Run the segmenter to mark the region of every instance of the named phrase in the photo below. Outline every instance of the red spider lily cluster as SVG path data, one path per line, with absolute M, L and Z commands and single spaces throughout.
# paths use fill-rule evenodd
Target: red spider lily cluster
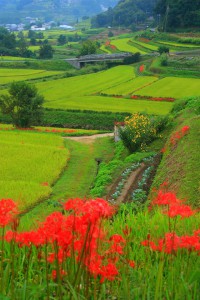
M 117 266 L 120 256 L 124 254 L 124 248 L 126 244 L 125 240 L 121 235 L 115 234 L 108 238 L 108 233 L 104 230 L 102 225 L 103 219 L 112 217 L 116 210 L 104 200 L 100 198 L 86 201 L 78 198 L 68 200 L 63 206 L 66 213 L 64 216 L 61 212 L 55 212 L 48 216 L 45 221 L 41 224 L 37 230 L 19 233 L 11 230 L 7 231 L 5 238 L 7 242 L 14 241 L 20 247 L 31 247 L 32 245 L 38 248 L 44 245 L 48 246 L 48 252 L 47 261 L 53 265 L 59 262 L 59 276 L 64 277 L 67 271 L 62 268 L 64 264 L 68 259 L 72 258 L 83 268 L 89 272 L 94 278 L 99 277 L 101 282 L 107 280 L 111 281 L 117 278 L 119 274 Z M 58 269 L 52 271 L 52 278 L 56 278 Z M 127 265 L 134 267 L 134 261 L 127 261 Z M 40 253 L 40 257 L 45 255 Z
M 164 102 L 162 101 L 169 102 L 174 102 L 175 100 L 174 98 L 168 97 L 156 97 L 136 95 L 132 95 L 131 98 L 132 99 L 141 99 L 141 98 L 146 100 L 157 101 Z
M 176 231 L 166 233 L 164 238 L 159 239 L 156 243 L 150 239 L 150 235 L 147 236 L 147 239 L 142 242 L 141 241 L 141 245 L 148 247 L 154 251 L 164 252 L 168 254 L 172 254 L 176 253 L 180 249 L 186 249 L 191 251 L 195 251 L 200 255 L 200 230 L 196 230 L 192 236 L 187 235 L 179 236 L 174 232 Z M 175 218 L 179 216 L 181 219 L 190 217 L 194 215 L 197 211 L 193 210 L 189 205 L 185 205 L 181 200 L 177 198 L 175 193 L 169 192 L 164 192 L 161 190 L 159 190 L 156 198 L 152 201 L 151 210 L 153 206 L 161 206 L 163 209 L 162 213 L 170 218 Z
M 78 131 L 74 129 L 54 129 L 56 128 L 51 129 L 45 128 L 47 129 L 43 128 L 45 129 L 39 128 L 21 128 L 7 127 L 1 128 L 0 126 L 0 130 L 6 130 L 4 131 L 12 130 L 29 131 L 47 132 L 52 133 L 74 133 Z
M 116 50 L 117 48 L 114 44 L 113 46 L 109 40 L 105 42 L 105 47 L 112 49 L 112 50 Z
M 185 136 L 187 134 L 188 134 L 190 127 L 188 126 L 184 126 L 178 131 L 175 132 L 175 134 L 174 132 L 170 138 L 170 144 L 171 146 L 175 146 L 179 140 Z
M 173 133 L 170 138 L 169 145 L 171 147 L 173 147 L 177 145 L 178 141 L 182 138 L 187 134 L 189 133 L 190 127 L 188 126 L 183 126 L 181 129 Z M 168 147 L 167 146 L 163 147 L 160 151 L 161 153 L 165 153 L 168 149 Z
M 0 227 L 4 227 L 9 224 L 13 222 L 17 213 L 18 213 L 17 209 L 17 205 L 14 203 L 12 199 L 1 199 L 0 202 Z
M 144 72 L 145 68 L 145 65 L 144 64 L 139 67 L 139 71 L 140 73 Z
M 200 255 L 200 230 L 196 230 L 198 231 L 194 231 L 194 234 L 190 236 L 190 235 L 179 236 L 174 233 L 166 233 L 164 237 L 158 240 L 157 243 L 154 242 L 149 239 L 145 240 L 146 241 L 141 242 L 141 245 L 148 247 L 153 251 L 164 252 L 168 254 L 175 254 L 178 250 L 183 249 L 196 252 Z
M 139 41 L 146 43 L 149 43 L 151 41 L 149 39 L 145 38 L 139 38 Z

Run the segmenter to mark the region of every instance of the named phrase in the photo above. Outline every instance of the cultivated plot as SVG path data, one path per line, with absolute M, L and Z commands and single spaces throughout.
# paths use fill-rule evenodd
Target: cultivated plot
M 120 98 L 120 99 L 112 97 L 96 96 L 78 96 L 74 97 L 63 99 L 65 100 L 46 102 L 45 106 L 49 108 L 60 109 L 65 109 L 88 110 L 102 111 L 121 112 L 129 112 L 133 113 L 138 112 L 145 112 L 150 114 L 154 114 L 163 115 L 168 113 L 172 107 L 172 103 L 165 103 L 150 101 L 143 100 L 125 99 Z
M 146 86 L 149 85 L 158 80 L 158 78 L 157 77 L 149 76 L 142 76 L 140 77 L 136 77 L 136 78 L 125 83 L 119 85 L 115 87 L 110 88 L 102 91 L 102 93 L 109 95 L 125 95 L 132 94 L 137 91 Z
M 111 69 L 93 74 L 79 76 L 62 79 L 57 80 L 38 83 L 36 86 L 38 87 L 40 93 L 44 95 L 45 99 L 49 101 L 67 100 L 70 97 L 89 95 L 100 92 L 104 89 L 112 87 L 125 82 L 135 77 L 134 69 L 130 66 L 119 66 Z
M 200 94 L 200 79 L 189 78 L 167 77 L 157 81 L 151 85 L 144 88 L 140 90 L 137 94 L 143 96 L 162 97 L 166 97 L 181 98 L 191 96 L 199 96 Z
M 29 206 L 46 197 L 48 197 L 51 192 L 51 185 L 58 179 L 61 172 L 66 165 L 69 157 L 69 151 L 64 147 L 63 140 L 59 137 L 55 135 L 42 133 L 36 133 L 20 131 L 12 131 L 10 132 L 0 131 L 0 146 L 1 150 L 0 163 L 1 166 L 0 171 L 0 184 L 1 198 L 11 198 L 18 202 L 21 210 L 25 209 Z
M 143 54 L 147 53 L 143 50 L 141 50 L 133 45 L 133 47 L 130 43 L 129 45 L 130 38 L 123 38 L 125 39 L 120 39 L 112 40 L 111 43 L 113 45 L 116 47 L 117 47 L 118 50 L 128 52 L 134 53 L 139 52 L 142 54 Z
M 61 74 L 64 72 L 58 71 L 50 71 L 42 70 L 24 69 L 17 69 L 1 68 L 0 71 L 0 85 L 2 84 L 6 84 L 15 81 L 22 81 L 31 79 L 35 79 L 40 78 Z

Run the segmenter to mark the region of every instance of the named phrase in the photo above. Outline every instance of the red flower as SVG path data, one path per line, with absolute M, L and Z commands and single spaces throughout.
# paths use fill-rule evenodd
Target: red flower
M 4 199 L 0 200 L 0 227 L 5 227 L 5 226 L 13 221 L 15 217 L 18 212 L 17 210 L 17 206 L 15 202 L 11 199 Z
M 197 212 L 193 210 L 192 210 L 190 206 L 181 204 L 174 204 L 169 207 L 168 211 L 166 211 L 163 213 L 167 215 L 172 218 L 173 218 L 177 216 L 181 216 L 182 220 L 183 218 L 187 218 L 195 214 Z
M 176 198 L 176 197 L 175 193 L 169 192 L 164 192 L 160 190 L 157 195 L 157 197 L 153 200 L 152 205 L 156 205 L 160 206 L 165 205 L 170 205 L 178 203 L 180 203 L 180 200 Z

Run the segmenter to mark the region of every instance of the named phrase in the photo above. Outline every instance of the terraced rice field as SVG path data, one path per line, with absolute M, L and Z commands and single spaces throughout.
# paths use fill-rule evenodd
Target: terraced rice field
M 124 39 L 119 39 L 113 40 L 111 41 L 111 45 L 112 45 L 116 46 L 118 50 L 128 52 L 134 53 L 139 52 L 142 54 L 143 54 L 147 53 L 143 50 L 141 50 L 136 47 L 129 44 L 128 43 L 130 40 L 130 38 L 122 38 Z
M 71 109 L 90 110 L 101 111 L 124 112 L 129 112 L 133 113 L 138 112 L 145 112 L 150 114 L 154 114 L 163 115 L 168 113 L 172 107 L 172 103 L 165 103 L 150 101 L 141 100 L 125 99 L 120 99 L 112 97 L 94 96 L 76 96 L 78 97 L 65 98 L 67 99 L 53 101 L 44 103 L 47 108 L 62 109 Z
M 31 79 L 35 79 L 45 77 L 61 74 L 64 72 L 58 71 L 50 71 L 42 70 L 24 69 L 17 69 L 1 68 L 0 71 L 0 85 L 9 83 L 15 81 L 22 81 Z
M 19 131 L 0 131 L 0 146 L 1 150 L 0 163 L 1 166 L 0 171 L 0 182 L 1 198 L 11 198 L 18 202 L 21 210 L 25 209 L 29 206 L 40 200 L 49 196 L 51 192 L 51 185 L 58 179 L 61 172 L 66 165 L 69 157 L 69 151 L 64 146 L 63 140 L 58 136 L 52 134 L 38 133 Z
M 102 91 L 102 93 L 109 95 L 125 95 L 132 94 L 136 91 L 148 85 L 149 85 L 158 80 L 158 78 L 157 77 L 149 76 L 141 76 L 127 82 L 119 85 L 115 87 L 107 89 Z
M 154 45 L 147 43 L 136 40 L 133 40 L 134 43 L 144 47 L 148 49 L 153 51 L 157 51 L 158 49 L 158 47 Z
M 142 96 L 163 97 L 171 97 L 179 99 L 180 98 L 191 96 L 199 96 L 200 94 L 200 79 L 189 78 L 167 77 L 166 77 L 154 83 L 150 86 L 144 88 L 137 93 L 137 94 Z
M 74 97 L 94 94 L 95 93 L 101 92 L 101 90 L 116 86 L 130 80 L 135 77 L 134 69 L 130 66 L 119 66 L 105 71 L 92 74 L 79 76 L 63 79 L 38 83 L 36 86 L 38 87 L 40 93 L 43 94 L 48 101 L 54 101 L 63 100 L 68 101 L 68 97 Z
M 159 42 L 161 44 L 172 46 L 176 47 L 191 48 L 200 48 L 200 45 L 196 45 L 181 43 L 170 42 L 169 40 L 169 42 L 167 41 L 168 42 L 162 41 L 156 41 Z

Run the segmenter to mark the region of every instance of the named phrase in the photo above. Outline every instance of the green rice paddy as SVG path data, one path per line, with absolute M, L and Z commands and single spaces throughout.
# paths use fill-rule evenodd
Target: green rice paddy
M 59 71 L 50 71 L 42 70 L 24 69 L 17 69 L 1 68 L 0 71 L 0 85 L 10 83 L 14 81 L 22 81 L 31 79 L 35 79 L 45 77 L 57 75 L 59 74 L 63 74 L 63 72 Z

